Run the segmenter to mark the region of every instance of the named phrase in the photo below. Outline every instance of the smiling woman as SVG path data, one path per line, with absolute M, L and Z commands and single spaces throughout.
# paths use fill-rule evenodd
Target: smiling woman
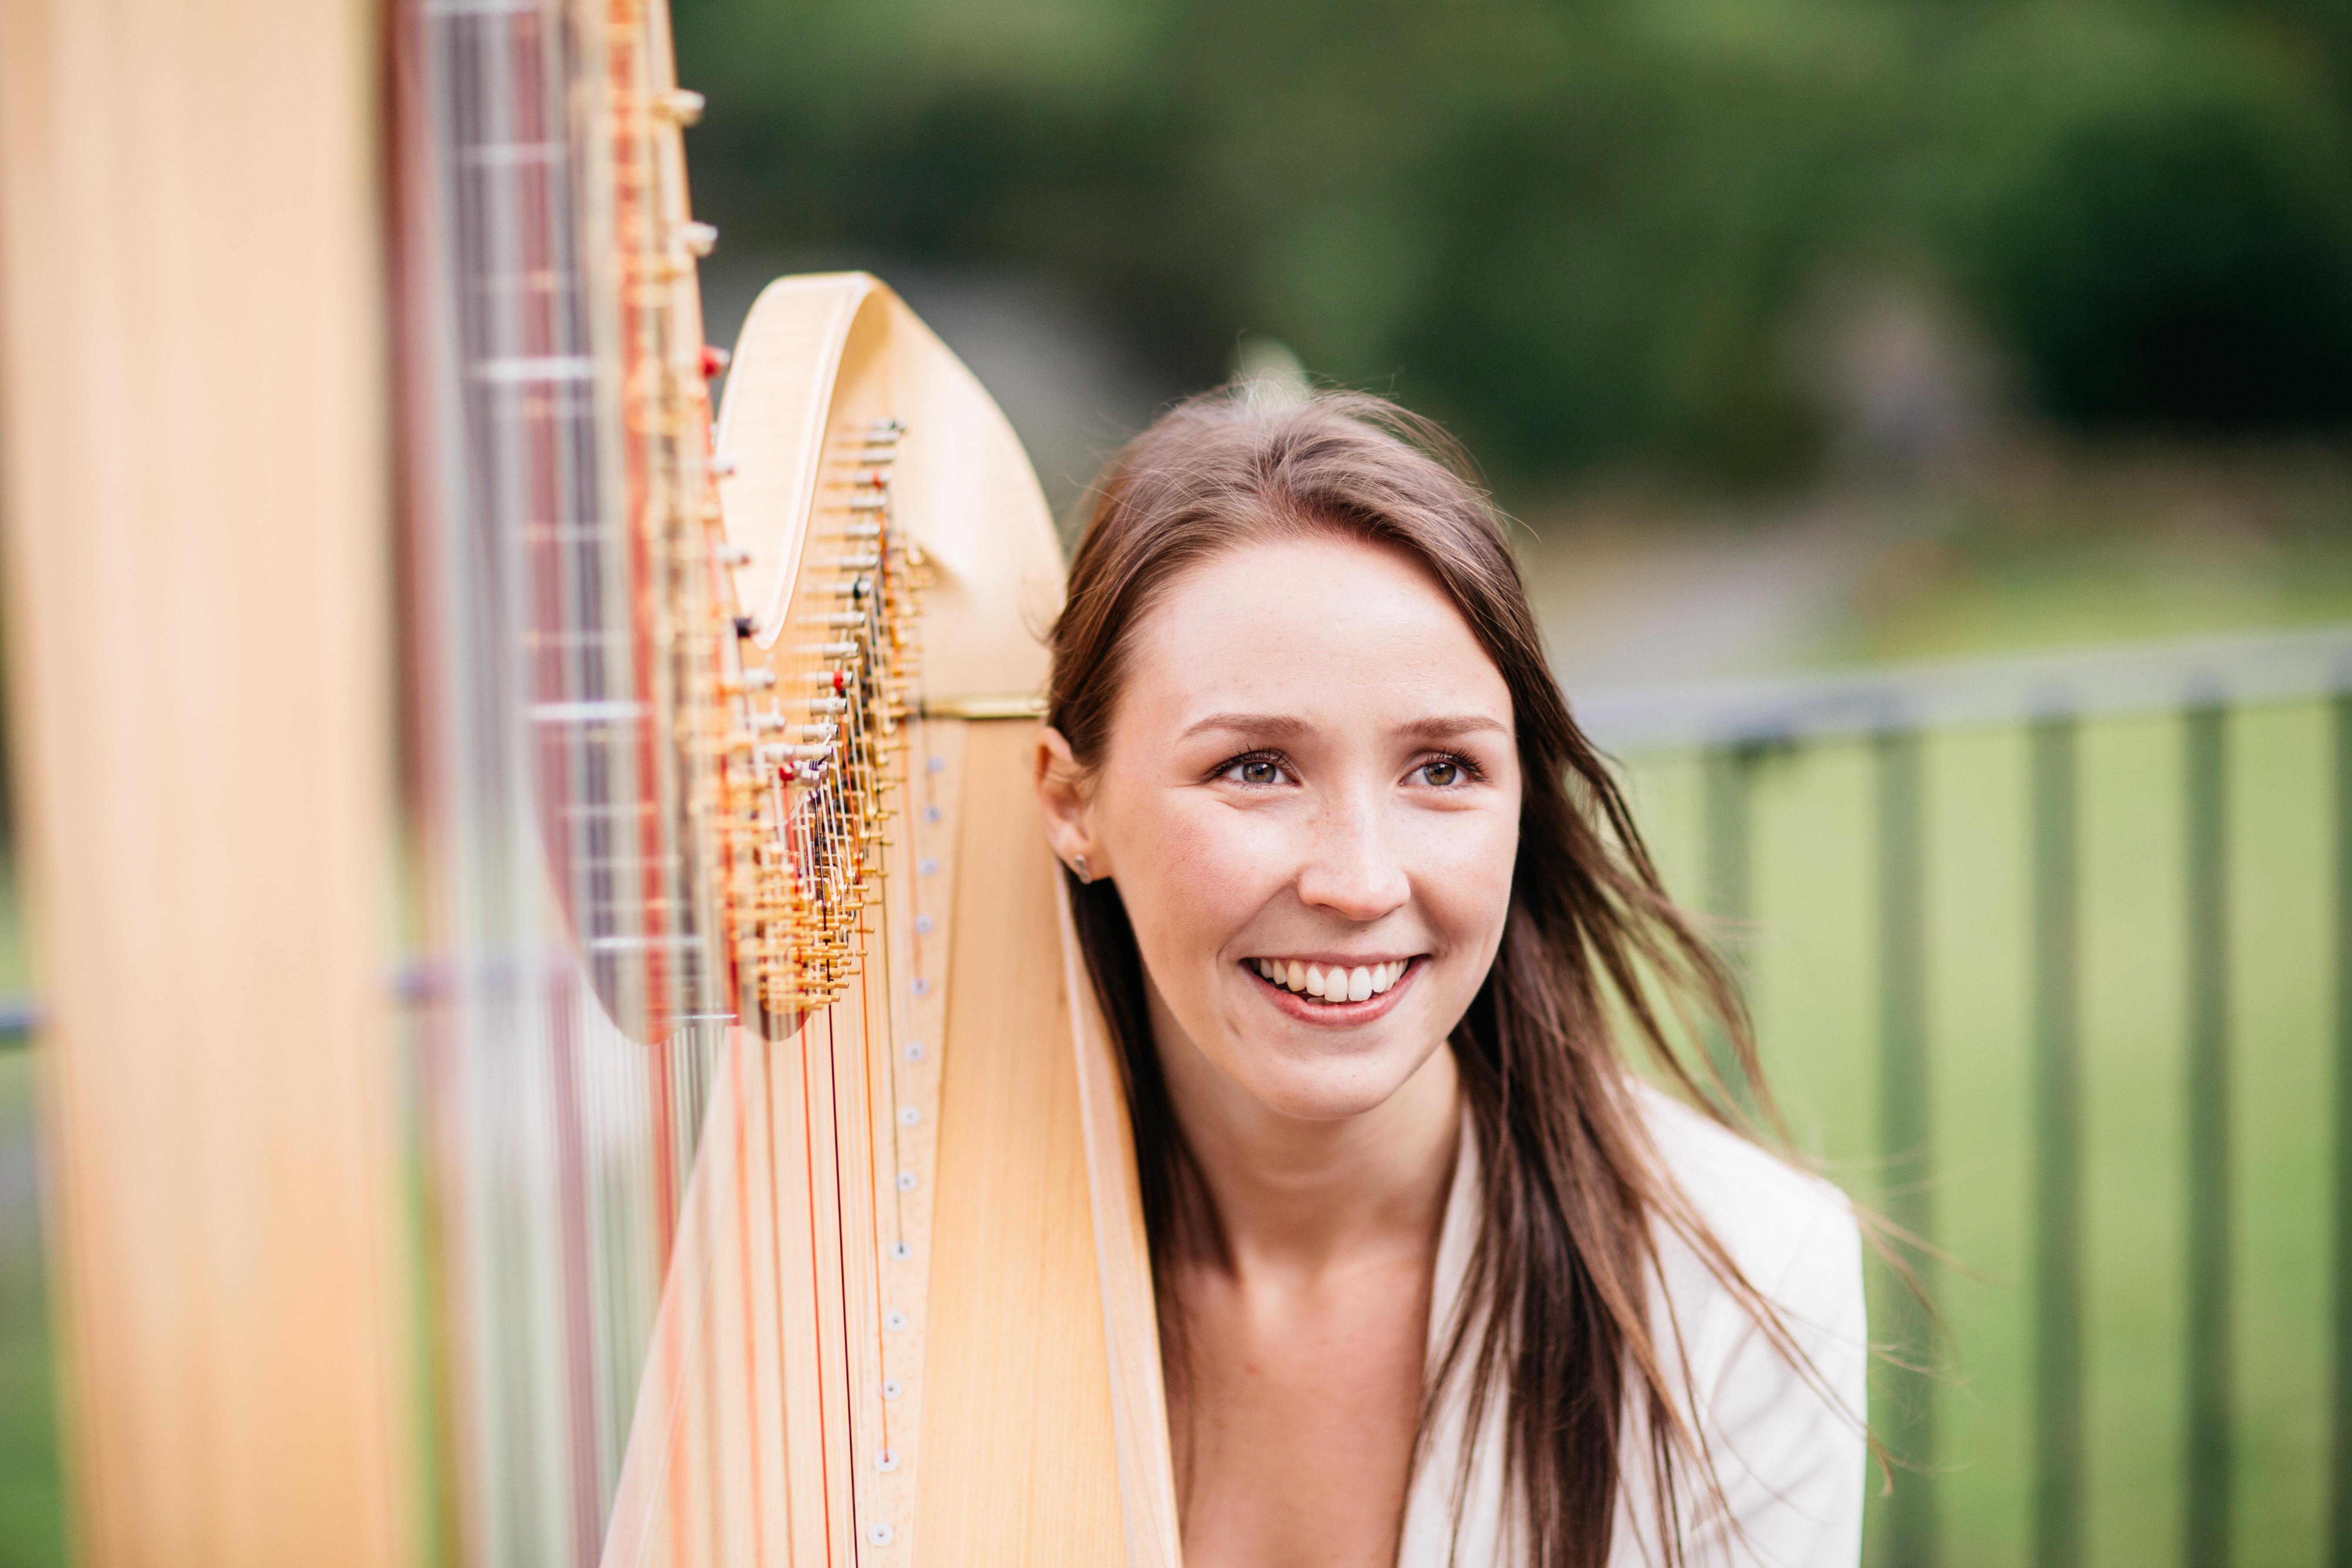
M 1441 433 L 1379 399 L 1332 395 L 1279 405 L 1220 395 L 1174 409 L 1114 460 L 1072 564 L 1037 771 L 1051 836 L 1071 875 L 1078 932 L 1126 1072 L 1160 1310 L 1187 1564 L 1851 1564 L 1859 1552 L 1865 1351 L 1856 1224 L 1843 1197 L 1731 1130 L 1733 1104 L 1769 1105 L 1729 978 L 1664 893 L 1605 763 L 1577 729 L 1549 671 L 1502 526 Z M 1734 1043 L 1737 1085 L 1684 1064 L 1655 1010 L 1661 991 L 1711 1014 Z M 1622 1036 L 1646 1051 L 1687 1105 L 1639 1081 Z

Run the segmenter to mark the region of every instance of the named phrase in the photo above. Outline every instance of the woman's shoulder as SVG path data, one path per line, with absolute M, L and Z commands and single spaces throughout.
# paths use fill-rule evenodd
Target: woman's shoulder
M 1665 1370 L 1705 1443 L 1722 1507 L 1686 1518 L 1686 1561 L 1707 1564 L 1852 1565 L 1859 1556 L 1866 1449 L 1864 1429 L 1868 1358 L 1859 1231 L 1852 1203 L 1832 1184 L 1790 1164 L 1646 1084 L 1636 1089 L 1636 1103 L 1667 1178 L 1750 1287 L 1769 1305 L 1770 1329 L 1684 1233 L 1659 1236 L 1660 1296 L 1654 1302 L 1659 1340 L 1675 1350 Z M 1612 1568 L 1657 1560 L 1639 1511 L 1621 1507 Z M 1635 1483 L 1622 1497 L 1641 1496 Z
M 1634 1100 L 1665 1175 L 1750 1283 L 1786 1308 L 1801 1308 L 1809 1288 L 1827 1284 L 1822 1265 L 1851 1258 L 1858 1269 L 1860 1233 L 1852 1203 L 1841 1190 L 1823 1178 L 1793 1166 L 1730 1129 L 1646 1083 L 1637 1083 Z

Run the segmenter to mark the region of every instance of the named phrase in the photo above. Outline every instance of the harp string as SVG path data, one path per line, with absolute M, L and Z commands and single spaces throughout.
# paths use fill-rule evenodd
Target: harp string
M 418 551 L 420 600 L 437 620 L 419 667 L 417 707 L 439 720 L 418 770 L 428 833 L 441 843 L 435 894 L 448 961 L 432 973 L 424 1044 L 427 1093 L 437 1108 L 436 1186 L 445 1252 L 441 1342 L 460 1378 L 446 1405 L 467 1559 L 488 1562 L 593 1562 L 603 1495 L 611 1483 L 635 1371 L 625 1346 L 643 1344 L 657 1265 L 632 1205 L 609 1201 L 645 1176 L 666 1178 L 668 1151 L 642 1138 L 647 1096 L 624 1088 L 639 1059 L 579 985 L 561 920 L 543 895 L 548 879 L 608 875 L 615 798 L 597 767 L 598 732 L 580 721 L 604 702 L 610 603 L 598 595 L 598 419 L 576 250 L 576 160 L 562 89 L 573 41 L 551 11 L 439 6 L 423 15 L 425 81 L 433 101 L 436 232 L 455 242 L 440 258 L 450 361 L 436 365 L 456 429 L 436 432 L 454 451 L 430 511 L 437 528 Z M 548 835 L 542 784 L 577 809 Z
M 751 1257 L 752 1213 L 749 1200 L 751 1172 L 743 1049 L 730 1051 L 737 1109 L 732 1119 L 735 1161 L 737 1244 L 741 1257 Z M 745 1425 L 753 1485 L 748 1489 L 756 1563 L 765 1568 L 767 1538 L 763 1516 L 764 1476 L 761 1460 L 761 1414 L 757 1382 L 748 1379 L 739 1393 L 746 1406 Z M 752 1272 L 746 1268 L 740 1275 L 740 1304 L 744 1364 L 756 1370 L 760 1364 L 756 1343 L 757 1320 Z

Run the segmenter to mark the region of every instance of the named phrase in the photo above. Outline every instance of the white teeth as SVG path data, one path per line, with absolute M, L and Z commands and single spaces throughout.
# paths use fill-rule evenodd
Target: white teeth
M 1359 1003 L 1386 993 L 1397 984 L 1411 966 L 1412 960 L 1390 961 L 1372 965 L 1330 967 L 1293 960 L 1255 958 L 1247 961 L 1261 977 L 1271 983 L 1329 1004 Z

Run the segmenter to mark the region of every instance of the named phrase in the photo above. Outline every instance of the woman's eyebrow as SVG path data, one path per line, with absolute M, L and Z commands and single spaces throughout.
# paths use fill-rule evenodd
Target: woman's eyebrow
M 1414 721 L 1402 727 L 1402 732 L 1418 737 L 1433 740 L 1454 739 L 1468 734 L 1490 731 L 1507 736 L 1511 732 L 1508 724 L 1488 714 L 1460 714 L 1433 717 Z
M 1188 726 L 1178 739 L 1186 739 L 1203 731 L 1217 730 L 1240 731 L 1279 739 L 1295 737 L 1307 731 L 1310 727 L 1307 721 L 1294 716 L 1230 711 L 1208 715 Z
M 1178 737 L 1182 740 L 1207 731 L 1232 731 L 1275 739 L 1295 738 L 1313 728 L 1307 721 L 1287 715 L 1231 711 L 1210 714 L 1189 725 Z M 1467 734 L 1490 731 L 1508 735 L 1510 726 L 1490 714 L 1471 713 L 1419 718 L 1401 727 L 1401 733 L 1425 740 L 1450 740 Z

